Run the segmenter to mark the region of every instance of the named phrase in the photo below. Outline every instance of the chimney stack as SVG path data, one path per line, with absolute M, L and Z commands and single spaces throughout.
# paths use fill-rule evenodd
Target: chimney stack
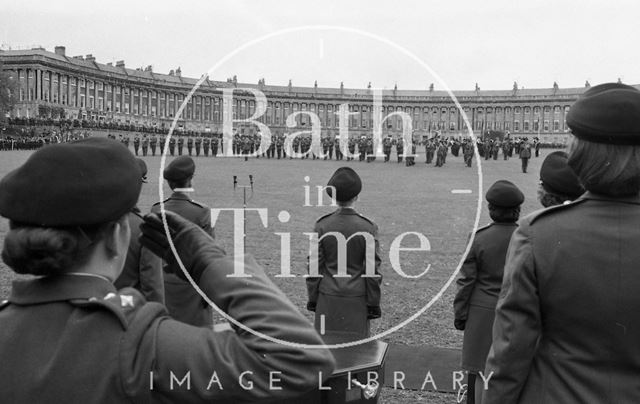
M 92 56 L 92 54 L 87 54 L 85 58 L 86 61 L 93 62 L 95 61 L 95 57 Z
M 116 61 L 116 67 L 125 68 L 125 61 L 123 60 L 118 60 L 120 61 Z
M 55 46 L 55 54 L 62 56 L 65 56 L 66 49 L 65 46 Z

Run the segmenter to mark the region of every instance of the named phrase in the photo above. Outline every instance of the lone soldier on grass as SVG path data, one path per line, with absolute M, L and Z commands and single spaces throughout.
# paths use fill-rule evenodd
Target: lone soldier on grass
M 335 211 L 319 218 L 314 227 L 314 232 L 318 234 L 317 246 L 312 246 L 308 261 L 311 276 L 306 279 L 308 295 L 307 309 L 315 312 L 315 328 L 320 331 L 324 323 L 324 330 L 340 333 L 345 340 L 352 341 L 368 337 L 370 333 L 370 320 L 381 317 L 380 301 L 382 276 L 379 271 L 381 262 L 378 239 L 378 226 L 369 219 L 357 213 L 354 207 L 362 187 L 361 179 L 355 171 L 348 167 L 340 167 L 333 175 L 328 182 L 326 190 L 330 196 L 334 196 L 339 208 Z M 346 257 L 341 257 L 340 251 L 346 251 Z M 348 276 L 336 276 L 343 273 Z M 340 246 L 344 241 L 346 245 Z
M 519 156 L 521 160 L 522 166 L 522 172 L 525 173 L 527 172 L 528 162 L 531 157 L 531 146 L 528 140 L 525 140 L 522 144 L 521 148 L 520 149 Z
M 165 210 L 174 212 L 202 228 L 210 237 L 214 239 L 214 230 L 211 226 L 211 217 L 210 208 L 203 204 L 193 200 L 189 194 L 194 192 L 192 180 L 195 172 L 195 164 L 192 158 L 187 156 L 175 158 L 165 169 L 163 175 L 173 192 L 171 196 L 162 203 L 155 203 L 151 209 L 151 213 L 160 213 L 163 205 Z M 166 262 L 165 266 L 164 281 L 166 307 L 173 318 L 185 323 L 200 327 L 209 327 L 213 324 L 211 307 L 203 299 L 191 285 L 191 284 L 175 274 L 183 272 L 176 262 Z

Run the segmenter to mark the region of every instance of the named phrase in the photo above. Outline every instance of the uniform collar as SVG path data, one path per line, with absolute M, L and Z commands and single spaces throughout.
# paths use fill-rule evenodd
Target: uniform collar
M 640 204 L 640 194 L 633 195 L 629 196 L 613 196 L 601 194 L 597 194 L 590 191 L 586 191 L 583 195 L 579 197 L 576 201 L 583 200 L 614 201 L 612 202 L 635 204 Z
M 356 210 L 352 207 L 339 207 L 337 211 L 336 212 L 340 214 L 354 215 L 357 214 Z
M 105 279 L 89 276 L 61 275 L 59 276 L 50 276 L 24 280 L 17 280 L 12 283 L 12 289 L 9 301 L 15 304 L 24 305 L 62 301 L 66 301 L 76 299 L 104 298 L 107 294 L 116 292 L 115 286 L 110 282 Z
M 192 199 L 186 193 L 177 191 L 174 188 L 174 191 L 170 197 L 170 199 L 179 199 L 186 200 L 190 201 Z

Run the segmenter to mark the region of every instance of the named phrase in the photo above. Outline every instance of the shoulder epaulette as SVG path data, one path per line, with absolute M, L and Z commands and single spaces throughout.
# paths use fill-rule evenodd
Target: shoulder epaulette
M 569 209 L 585 201 L 587 199 L 577 199 L 577 200 L 567 203 L 561 205 L 557 205 L 550 207 L 534 212 L 527 216 L 530 224 L 534 223 L 539 218 L 561 210 Z
M 190 202 L 200 207 L 205 208 L 206 208 L 206 205 L 197 201 L 196 201 L 192 199 L 191 198 Z
M 316 222 L 318 222 L 325 218 L 326 218 L 334 214 L 336 212 L 331 212 L 326 214 L 322 216 L 320 216 L 317 220 L 316 218 Z
M 476 234 L 491 227 L 493 224 L 494 223 L 490 223 L 486 225 L 478 228 L 476 231 Z
M 358 216 L 364 219 L 373 225 L 375 225 L 375 223 L 370 219 L 363 215 L 359 213 L 358 212 Z
M 159 202 L 154 203 L 152 206 L 160 205 L 161 202 L 159 200 Z M 162 202 L 165 203 L 171 199 L 172 198 L 168 198 L 163 201 Z

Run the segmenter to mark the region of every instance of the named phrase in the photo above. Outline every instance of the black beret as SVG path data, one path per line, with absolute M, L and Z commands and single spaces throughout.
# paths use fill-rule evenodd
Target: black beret
M 332 196 L 332 187 L 334 187 L 336 191 L 336 200 L 340 202 L 346 202 L 358 195 L 362 188 L 362 183 L 360 177 L 354 170 L 349 167 L 342 167 L 337 169 L 328 182 L 326 190 L 329 196 Z
M 180 156 L 172 161 L 165 169 L 163 173 L 163 177 L 167 180 L 172 181 L 182 181 L 190 178 L 194 175 L 195 171 L 195 164 L 192 158 L 187 156 Z
M 147 175 L 148 171 L 146 163 L 142 159 L 138 158 L 136 158 L 139 168 L 141 172 L 141 176 L 142 180 L 143 183 L 147 183 Z
M 592 142 L 628 145 L 640 145 L 640 92 L 634 87 L 619 83 L 607 83 L 589 88 L 573 105 L 566 116 L 566 122 L 576 137 Z
M 516 207 L 522 204 L 524 200 L 524 195 L 516 185 L 506 180 L 498 180 L 487 190 L 485 197 L 488 202 L 495 206 L 506 208 Z
M 46 146 L 33 153 L 24 164 L 6 175 L 0 182 L 0 215 L 14 221 L 38 226 L 57 227 L 97 225 L 118 219 L 135 206 L 139 196 L 141 185 L 141 174 L 139 166 L 131 152 L 120 142 L 104 138 L 89 138 L 83 140 Z
M 584 193 L 585 191 L 574 171 L 568 164 L 568 154 L 563 151 L 557 151 L 548 155 L 543 162 L 540 171 L 540 178 L 543 188 L 548 192 L 560 195 L 565 195 L 575 199 Z

